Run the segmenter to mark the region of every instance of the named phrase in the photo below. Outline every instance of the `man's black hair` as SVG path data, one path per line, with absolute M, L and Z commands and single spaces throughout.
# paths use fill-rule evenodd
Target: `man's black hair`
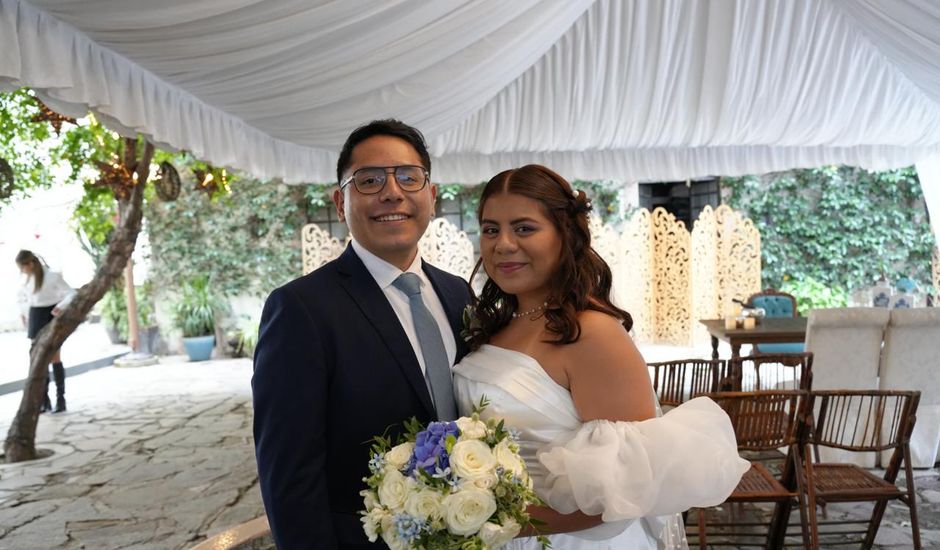
M 369 138 L 379 135 L 385 135 L 400 138 L 412 145 L 420 157 L 422 164 L 427 171 L 431 172 L 431 162 L 424 137 L 420 131 L 415 128 L 395 119 L 383 119 L 373 121 L 357 128 L 349 135 L 340 153 L 337 164 L 337 182 L 341 182 L 344 173 L 349 167 L 353 150 L 358 144 Z

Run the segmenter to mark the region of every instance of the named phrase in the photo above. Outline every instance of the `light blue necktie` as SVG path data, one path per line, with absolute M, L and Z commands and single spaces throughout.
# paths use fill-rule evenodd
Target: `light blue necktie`
M 457 410 L 453 393 L 453 387 L 450 363 L 444 345 L 439 326 L 423 302 L 420 287 L 420 278 L 416 273 L 405 272 L 393 282 L 393 286 L 404 292 L 408 297 L 414 326 L 425 363 L 425 373 L 439 420 L 450 421 L 457 419 Z

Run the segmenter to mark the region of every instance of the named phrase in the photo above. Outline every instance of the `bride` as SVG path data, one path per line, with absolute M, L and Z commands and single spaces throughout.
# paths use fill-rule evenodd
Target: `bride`
M 482 416 L 501 418 L 519 433 L 519 444 L 537 492 L 549 507 L 530 507 L 531 516 L 543 522 L 538 534 L 548 534 L 554 550 L 622 548 L 687 548 L 679 513 L 693 506 L 714 506 L 726 500 L 749 464 L 738 457 L 733 430 L 725 413 L 708 398 L 695 399 L 660 417 L 646 364 L 627 332 L 633 324 L 629 314 L 610 302 L 611 269 L 591 247 L 587 216 L 590 206 L 583 192 L 574 194 L 567 180 L 543 166 L 530 165 L 498 174 L 485 185 L 479 205 L 481 264 L 489 277 L 475 306 L 470 335 L 471 353 L 456 366 L 454 384 L 461 415 L 468 414 L 483 396 L 490 402 Z M 525 550 L 539 547 L 535 537 L 516 538 L 507 548 Z

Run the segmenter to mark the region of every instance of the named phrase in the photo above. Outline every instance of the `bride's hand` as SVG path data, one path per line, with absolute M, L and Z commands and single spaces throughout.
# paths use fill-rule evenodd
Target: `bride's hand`
M 603 523 L 601 516 L 590 516 L 579 511 L 569 514 L 562 514 L 546 506 L 533 506 L 528 506 L 527 511 L 533 519 L 543 522 L 535 528 L 529 527 L 523 530 L 518 536 L 523 537 L 573 532 L 591 528 Z

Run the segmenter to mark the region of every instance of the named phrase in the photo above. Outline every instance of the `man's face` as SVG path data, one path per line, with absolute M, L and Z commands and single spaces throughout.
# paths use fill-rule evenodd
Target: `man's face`
M 355 240 L 372 253 L 402 270 L 409 266 L 417 253 L 417 244 L 427 227 L 433 213 L 437 190 L 430 182 L 418 192 L 407 192 L 402 190 L 390 170 L 385 185 L 378 193 L 367 195 L 360 193 L 351 181 L 344 189 L 337 189 L 333 196 L 339 219 L 345 222 Z M 352 152 L 350 166 L 343 175 L 344 180 L 361 167 L 390 167 L 406 165 L 422 165 L 421 158 L 415 149 L 405 140 L 393 136 L 378 135 L 367 139 L 357 145 Z

